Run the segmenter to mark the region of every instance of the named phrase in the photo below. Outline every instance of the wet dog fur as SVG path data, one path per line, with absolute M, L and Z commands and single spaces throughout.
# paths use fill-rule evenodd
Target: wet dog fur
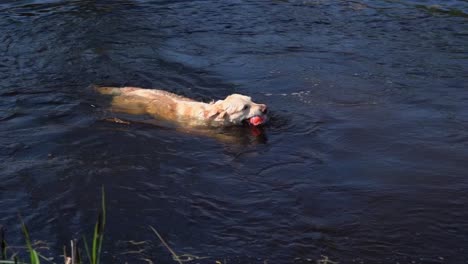
M 201 102 L 162 90 L 138 88 L 136 87 L 94 87 L 100 94 L 112 95 L 112 109 L 132 114 L 148 114 L 160 119 L 166 120 L 189 126 L 208 126 L 219 127 L 235 125 L 239 125 L 243 123 L 254 123 L 249 121 L 253 118 L 261 120 L 260 125 L 266 122 L 267 105 L 254 103 L 250 97 L 238 94 L 234 94 L 227 96 L 224 100 L 208 103 Z

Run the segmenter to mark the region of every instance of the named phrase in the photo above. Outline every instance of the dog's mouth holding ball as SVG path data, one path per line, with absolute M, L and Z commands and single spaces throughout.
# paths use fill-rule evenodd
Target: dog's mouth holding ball
M 266 116 L 256 115 L 255 116 L 245 119 L 243 122 L 249 125 L 254 126 L 258 126 L 262 125 L 266 123 Z

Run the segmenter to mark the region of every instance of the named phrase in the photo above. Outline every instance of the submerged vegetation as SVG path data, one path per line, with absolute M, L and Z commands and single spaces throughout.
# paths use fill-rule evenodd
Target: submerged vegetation
M 70 256 L 65 245 L 63 249 L 63 258 L 64 264 L 100 264 L 101 255 L 104 238 L 104 232 L 106 221 L 106 210 L 105 193 L 103 187 L 101 198 L 101 206 L 98 218 L 95 224 L 92 238 L 89 245 L 84 235 L 82 238 L 87 259 L 83 261 L 82 252 L 77 239 L 70 240 Z M 5 230 L 0 224 L 0 264 L 40 264 L 42 259 L 50 263 L 55 263 L 46 257 L 41 255 L 35 248 L 35 246 L 32 242 L 28 229 L 20 215 L 21 227 L 26 246 L 21 248 L 27 249 L 29 259 L 24 261 L 19 258 L 26 254 L 23 252 L 17 252 L 7 244 L 5 236 Z M 201 257 L 189 254 L 177 254 L 168 244 L 154 227 L 150 226 L 148 227 L 155 235 L 171 255 L 174 262 L 181 264 L 195 260 L 200 260 L 210 258 L 208 257 Z M 320 256 L 323 258 L 316 261 L 320 264 L 338 264 L 338 262 L 331 261 L 327 256 Z M 215 264 L 222 264 L 227 263 L 226 261 L 215 260 Z M 266 259 L 264 263 L 269 262 Z
M 103 242 L 106 219 L 105 193 L 103 187 L 102 191 L 101 202 L 101 208 L 98 217 L 98 219 L 94 226 L 93 236 L 89 246 L 85 236 L 83 236 L 83 243 L 86 251 L 87 261 L 83 261 L 82 252 L 78 245 L 78 240 L 74 239 L 70 241 L 70 255 L 68 255 L 66 246 L 64 246 L 64 251 L 63 256 L 65 264 L 99 264 L 101 255 Z M 25 223 L 20 216 L 21 224 L 21 228 L 25 241 L 27 250 L 29 254 L 29 259 L 26 263 L 19 259 L 20 252 L 16 252 L 8 246 L 5 236 L 5 229 L 0 226 L 0 264 L 39 264 L 41 263 L 40 259 L 48 260 L 47 258 L 39 254 L 34 247 L 31 241 L 30 234 Z M 9 252 L 12 255 L 8 255 Z
M 87 258 L 83 261 L 82 250 L 79 246 L 78 240 L 74 239 L 70 241 L 70 254 L 68 254 L 66 245 L 63 249 L 63 254 L 64 264 L 99 264 L 100 262 L 104 236 L 104 232 L 106 221 L 106 205 L 104 188 L 103 187 L 101 198 L 101 206 L 97 221 L 94 226 L 92 239 L 89 244 L 85 236 L 82 237 L 82 239 Z M 19 217 L 21 221 L 21 228 L 25 241 L 26 249 L 29 254 L 29 259 L 26 261 L 22 261 L 19 256 L 23 255 L 23 252 L 17 252 L 7 245 L 5 235 L 5 229 L 0 225 L 0 264 L 40 264 L 42 259 L 50 262 L 50 260 L 44 256 L 43 256 L 35 249 L 30 237 L 30 234 L 24 221 Z M 195 259 L 204 259 L 200 257 L 188 254 L 178 255 L 168 244 L 154 227 L 149 226 L 150 230 L 156 235 L 162 244 L 170 253 L 174 261 L 180 264 Z

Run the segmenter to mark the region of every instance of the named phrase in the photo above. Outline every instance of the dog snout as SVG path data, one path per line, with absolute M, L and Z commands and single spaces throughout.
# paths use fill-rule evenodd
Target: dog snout
M 266 114 L 268 110 L 266 105 L 262 104 L 260 106 L 260 111 L 264 114 Z

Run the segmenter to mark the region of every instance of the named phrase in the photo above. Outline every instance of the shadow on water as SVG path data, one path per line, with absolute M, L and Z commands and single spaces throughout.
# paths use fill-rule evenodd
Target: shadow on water
M 218 260 L 229 263 L 309 263 L 326 257 L 341 263 L 461 263 L 467 259 L 467 195 L 468 93 L 465 87 L 468 69 L 467 62 L 466 1 L 447 1 L 434 8 L 431 1 L 319 1 L 93 1 L 25 0 L 0 2 L 0 225 L 7 226 L 9 235 L 19 234 L 16 215 L 21 211 L 34 239 L 47 240 L 51 249 L 43 254 L 56 257 L 70 238 L 89 233 L 99 206 L 101 186 L 105 186 L 108 200 L 108 224 L 106 228 L 104 262 L 148 263 L 144 258 L 172 264 L 171 258 L 147 227 L 153 225 L 177 252 L 211 257 L 198 262 L 211 263 Z M 134 86 L 160 88 L 201 101 L 222 98 L 231 93 L 247 94 L 272 108 L 269 124 L 260 131 L 239 127 L 205 131 L 186 131 L 140 116 L 131 117 L 109 112 L 107 100 L 92 93 L 88 87 L 96 83 L 112 86 Z M 130 124 L 108 122 L 109 117 L 129 120 Z M 13 245 L 22 243 L 20 238 L 10 238 Z

